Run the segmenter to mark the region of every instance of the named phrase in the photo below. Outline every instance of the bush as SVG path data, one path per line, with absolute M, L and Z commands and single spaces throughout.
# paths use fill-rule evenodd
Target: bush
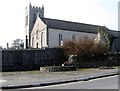
M 67 56 L 72 55 L 103 55 L 106 51 L 107 53 L 107 49 L 103 46 L 99 44 L 96 44 L 93 39 L 84 37 L 85 38 L 80 38 L 79 40 L 73 41 L 64 41 L 62 48 L 63 48 L 64 52 Z

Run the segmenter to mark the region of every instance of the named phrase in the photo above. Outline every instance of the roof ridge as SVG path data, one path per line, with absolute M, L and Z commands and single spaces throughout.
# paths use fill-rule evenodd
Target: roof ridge
M 45 18 L 44 16 L 44 19 L 54 20 L 64 22 L 73 23 L 85 25 L 93 26 L 102 27 L 100 25 L 96 25 L 92 24 L 83 23 L 71 21 L 63 20 L 50 18 Z

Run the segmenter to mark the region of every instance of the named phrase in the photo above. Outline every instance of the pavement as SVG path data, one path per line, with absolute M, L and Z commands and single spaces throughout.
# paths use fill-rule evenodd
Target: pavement
M 118 69 L 119 68 L 109 69 L 96 69 L 93 68 L 89 69 L 80 69 L 76 71 L 72 71 L 60 72 L 45 72 L 35 71 L 31 71 L 15 72 L 3 72 L 2 75 L 2 80 L 1 78 L 0 82 L 2 82 L 2 86 L 1 84 L 0 88 L 5 89 L 12 89 L 25 88 L 32 87 L 45 86 L 59 84 L 74 82 L 81 81 L 87 81 L 93 79 L 104 77 L 110 76 L 117 75 L 119 74 Z

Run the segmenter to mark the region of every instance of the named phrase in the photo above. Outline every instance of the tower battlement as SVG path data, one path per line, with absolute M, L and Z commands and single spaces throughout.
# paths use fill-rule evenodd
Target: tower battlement
M 32 8 L 37 9 L 41 9 L 41 7 L 36 6 L 32 6 Z
M 44 6 L 40 7 L 31 5 L 31 4 L 30 2 L 29 7 L 28 5 L 25 9 L 25 35 L 29 36 L 28 37 L 28 48 L 30 45 L 30 34 L 33 28 L 34 24 L 35 23 L 38 12 L 39 12 L 39 16 L 42 17 L 44 17 Z M 26 44 L 25 43 L 25 45 L 26 45 Z
M 44 6 L 40 7 L 31 5 L 31 2 L 29 6 L 30 6 L 30 8 L 37 10 L 44 10 Z

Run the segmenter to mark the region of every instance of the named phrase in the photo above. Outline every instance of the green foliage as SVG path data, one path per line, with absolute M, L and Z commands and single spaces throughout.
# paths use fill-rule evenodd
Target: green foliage
M 100 45 L 105 48 L 105 49 L 110 50 L 111 40 L 112 42 L 110 34 L 108 33 L 109 29 L 107 29 L 104 25 L 103 27 L 99 27 L 98 29 L 98 33 L 96 39 L 95 37 L 95 42 L 98 43 L 100 44 L 98 45 Z

